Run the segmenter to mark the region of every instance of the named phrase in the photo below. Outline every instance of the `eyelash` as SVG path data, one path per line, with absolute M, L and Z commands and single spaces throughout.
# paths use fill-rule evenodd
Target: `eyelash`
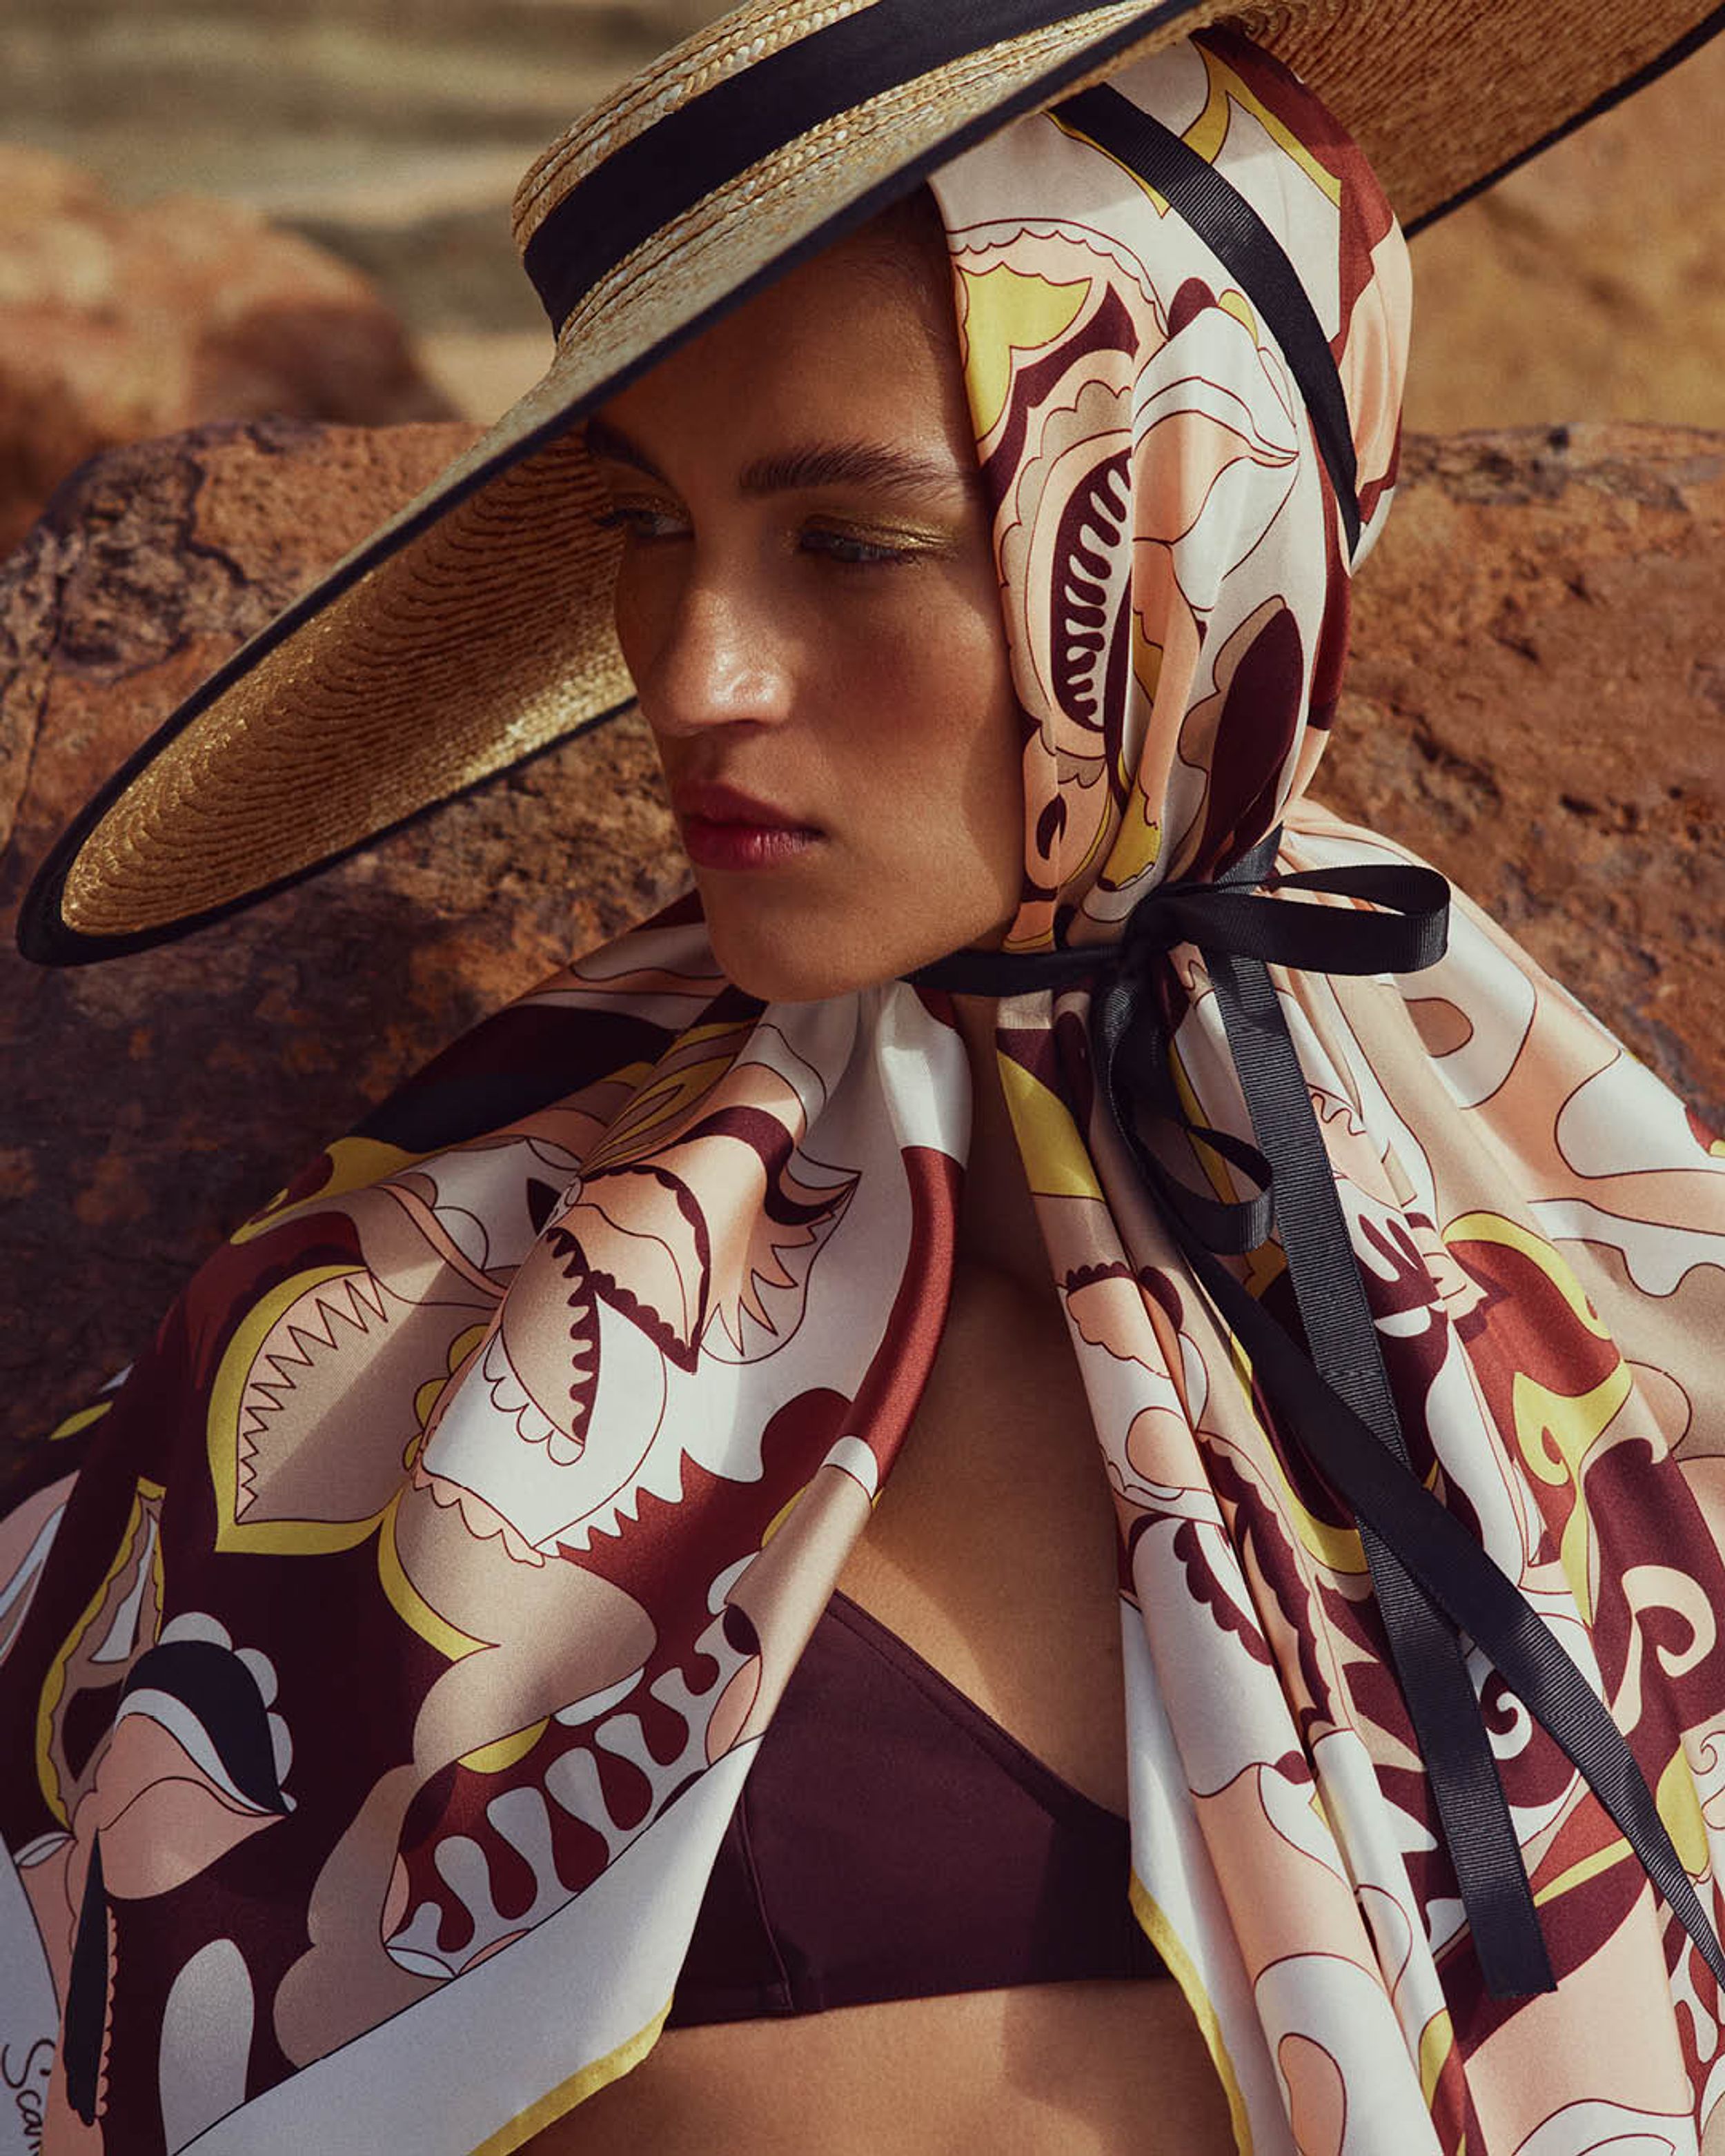
M 812 540 L 825 543 L 806 547 L 806 551 L 839 566 L 864 567 L 886 566 L 910 562 L 917 550 L 814 526 L 802 535 L 803 543 Z M 666 542 L 680 536 L 680 528 L 669 514 L 639 506 L 624 506 L 598 514 L 593 520 L 598 528 L 621 531 L 626 537 L 644 545 Z

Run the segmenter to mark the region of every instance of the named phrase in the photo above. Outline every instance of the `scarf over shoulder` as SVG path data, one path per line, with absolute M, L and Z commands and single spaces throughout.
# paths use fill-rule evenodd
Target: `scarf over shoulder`
M 970 1120 L 968 1064 L 941 989 L 896 981 L 818 1004 L 762 1007 L 719 977 L 692 901 L 573 965 L 474 1029 L 309 1165 L 207 1262 L 131 1371 L 50 1448 L 48 1479 L 0 1527 L 1 2145 L 72 2150 L 506 2149 L 634 2063 L 655 2040 L 724 1826 L 788 1677 L 892 1464 L 942 1332 Z M 1201 1281 L 1098 1085 L 1092 983 L 1080 977 L 1002 998 L 999 1064 L 1119 1519 L 1135 1912 L 1194 2005 L 1247 2149 L 1321 2156 L 1575 2156 L 1601 2148 L 1697 2152 L 1725 2072 L 1716 1977 L 1605 1803 L 1465 1628 L 1461 1644 L 1557 1989 L 1512 1998 L 1490 1987 L 1354 1510 L 1293 1434 L 1277 1383 Z M 1358 150 L 1287 72 L 1230 33 L 1209 33 L 1117 76 L 1111 90 L 1226 178 L 1281 244 L 1340 380 L 1353 501 L 1343 503 L 1276 325 L 1077 101 L 1010 126 L 935 177 L 1024 726 L 1025 883 L 1012 951 L 1106 950 L 1148 892 L 1225 879 L 1278 829 L 1277 868 L 1329 880 L 1274 906 L 1373 918 L 1343 874 L 1408 860 L 1309 800 L 1345 657 L 1351 567 L 1382 524 L 1394 477 L 1409 295 L 1403 239 Z M 1489 1558 L 1615 1720 L 1709 1920 L 1725 1829 L 1725 1158 L 1674 1098 L 1461 897 L 1443 957 L 1409 973 L 1271 970 L 1400 1425 L 1405 1469 Z M 1243 1206 L 1252 1136 L 1215 967 L 1180 942 L 1154 961 L 1169 1102 L 1138 1142 L 1185 1186 Z M 1303 1341 L 1281 1235 L 1209 1261 Z

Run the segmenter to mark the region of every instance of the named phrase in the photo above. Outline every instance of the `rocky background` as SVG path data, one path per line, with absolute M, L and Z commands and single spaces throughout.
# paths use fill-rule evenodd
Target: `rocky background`
M 0 568 L 0 926 L 58 824 L 218 657 L 434 472 L 539 370 L 546 338 L 508 244 L 507 196 L 536 148 L 609 80 L 710 11 L 700 0 L 250 0 L 247 6 L 10 0 L 0 32 L 0 547 L 20 542 Z M 1358 595 L 1358 658 L 1322 793 L 1337 807 L 1409 840 L 1474 892 L 1717 1124 L 1725 1118 L 1725 40 L 1415 244 L 1421 318 L 1404 493 Z M 561 750 L 243 918 L 161 954 L 54 974 L 0 957 L 0 1426 L 35 1438 L 136 1351 L 198 1254 L 443 1040 L 566 957 L 668 896 L 680 874 L 644 739 L 624 726 Z
M 0 542 L 86 449 L 207 420 L 280 413 L 366 423 L 447 414 L 490 419 L 539 373 L 548 332 L 510 243 L 508 201 L 536 151 L 608 85 L 720 9 L 717 0 L 7 0 L 0 18 Z M 1408 423 L 1419 432 L 1615 418 L 1725 426 L 1725 38 L 1419 239 L 1416 249 L 1419 315 Z

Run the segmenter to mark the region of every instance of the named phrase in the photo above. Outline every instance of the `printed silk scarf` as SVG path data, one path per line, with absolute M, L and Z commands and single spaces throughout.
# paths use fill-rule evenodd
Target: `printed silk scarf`
M 5 1933 L 0 2146 L 69 2150 L 506 2149 L 643 2056 L 657 2034 L 724 1825 L 781 1691 L 892 1460 L 940 1336 L 969 1119 L 968 1064 L 942 994 L 896 982 L 819 1004 L 762 1008 L 718 978 L 691 902 L 560 973 L 468 1034 L 314 1163 L 208 1262 L 128 1377 L 74 1424 L 0 1546 Z M 1725 2072 L 1716 1982 L 1586 1784 L 1481 1656 L 1471 1670 L 1561 1989 L 1519 2001 L 1486 1992 L 1352 1518 L 1283 1432 L 1128 1162 L 1091 1080 L 1083 985 L 1003 1001 L 999 1065 L 1121 1522 L 1135 1910 L 1197 2010 L 1247 2149 L 1330 2156 L 1696 2150 Z M 1443 961 L 1404 978 L 1276 974 L 1414 1461 L 1609 1703 L 1710 1915 L 1725 1795 L 1725 1575 L 1706 1513 L 1725 1502 L 1717 1342 L 1725 1308 L 1725 1158 L 1652 1076 L 1461 899 Z M 1343 663 L 1349 572 L 1335 497 L 1282 353 L 1202 241 L 1069 118 L 1021 120 L 936 177 L 1024 726 L 1027 875 L 1014 948 L 1106 942 L 1159 881 L 1219 875 L 1281 822 L 1285 870 L 1405 860 L 1307 799 Z M 1248 44 L 1214 33 L 1116 80 L 1246 197 L 1295 263 L 1344 383 L 1366 541 L 1380 526 L 1394 474 L 1408 290 L 1402 239 L 1361 157 L 1312 97 Z M 1213 986 L 1189 945 L 1166 968 L 1174 1082 L 1194 1122 L 1250 1135 Z M 1286 1274 L 1273 1240 L 1228 1265 L 1285 1317 Z M 1218 1152 L 1169 1137 L 1190 1178 L 1238 1196 Z

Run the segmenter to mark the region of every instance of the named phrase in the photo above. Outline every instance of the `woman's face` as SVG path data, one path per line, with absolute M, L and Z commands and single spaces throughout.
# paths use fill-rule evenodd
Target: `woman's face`
M 721 968 L 743 989 L 771 1000 L 822 998 L 898 975 L 957 947 L 998 939 L 1017 909 L 1024 858 L 1020 719 L 1010 680 L 988 526 L 959 367 L 944 252 L 901 213 L 803 264 L 614 398 L 589 422 L 588 439 L 624 538 L 615 607 L 619 639 L 656 743 Z

